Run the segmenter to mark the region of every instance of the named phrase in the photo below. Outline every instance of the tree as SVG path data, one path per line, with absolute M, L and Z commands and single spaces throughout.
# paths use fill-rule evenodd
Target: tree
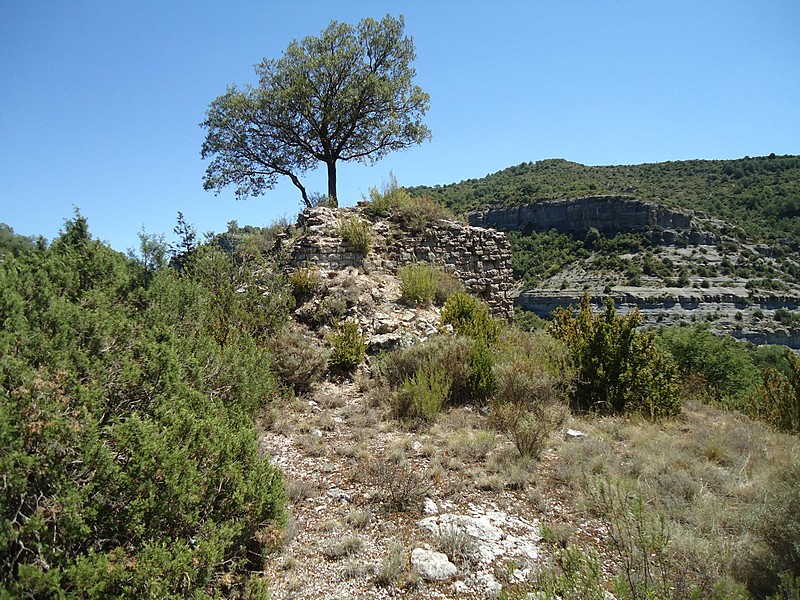
M 208 131 L 201 153 L 203 158 L 213 157 L 204 177 L 204 188 L 218 193 L 227 185 L 235 185 L 237 199 L 260 195 L 275 185 L 279 176 L 287 176 L 299 190 L 306 207 L 312 204 L 300 177 L 321 162 L 327 165 L 328 196 L 337 198 L 336 164 L 339 160 L 373 163 L 392 151 L 406 148 L 430 138 L 430 132 L 420 119 L 429 107 L 429 96 L 413 83 L 416 70 L 409 66 L 415 57 L 413 39 L 404 35 L 404 19 L 388 15 L 380 21 L 368 18 L 354 26 L 334 21 L 317 37 L 308 36 L 301 41 L 292 41 L 280 59 L 265 59 L 254 68 L 259 78 L 259 86 L 231 87 L 211 103 L 202 126 Z

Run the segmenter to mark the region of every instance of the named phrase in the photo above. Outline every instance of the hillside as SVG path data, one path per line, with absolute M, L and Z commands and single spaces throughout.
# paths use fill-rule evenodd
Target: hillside
M 588 166 L 560 159 L 523 163 L 480 178 L 444 185 L 408 188 L 412 194 L 428 194 L 457 212 L 525 204 L 547 199 L 573 198 L 598 195 L 629 195 L 668 206 L 694 211 L 703 211 L 709 217 L 723 220 L 739 228 L 750 241 L 768 243 L 775 248 L 797 249 L 800 245 L 800 156 L 771 156 L 731 160 L 694 160 L 635 165 L 601 166 Z
M 585 291 L 600 303 L 611 296 L 623 310 L 639 308 L 648 324 L 657 325 L 684 322 L 708 322 L 715 331 L 762 343 L 778 343 L 800 348 L 800 286 L 800 158 L 792 155 L 721 161 L 696 160 L 644 165 L 591 167 L 560 160 L 525 163 L 479 179 L 431 188 L 411 188 L 412 194 L 427 194 L 456 210 L 470 212 L 470 222 L 508 231 L 512 249 L 512 266 L 520 288 L 517 304 L 545 318 L 555 307 L 576 304 Z
M 167 598 L 529 598 L 763 598 L 777 592 L 788 598 L 798 589 L 798 453 L 800 362 L 784 351 L 746 352 L 742 346 L 701 329 L 674 328 L 658 336 L 638 332 L 629 317 L 562 314 L 555 327 L 531 333 L 505 322 L 511 281 L 507 235 L 455 221 L 434 202 L 412 199 L 397 189 L 351 209 L 316 208 L 303 212 L 296 226 L 237 227 L 197 245 L 193 228 L 184 221 L 178 245 L 144 235 L 138 256 L 125 256 L 94 240 L 79 213 L 53 242 L 22 243 L 10 230 L 0 249 L 0 460 L 0 597 Z

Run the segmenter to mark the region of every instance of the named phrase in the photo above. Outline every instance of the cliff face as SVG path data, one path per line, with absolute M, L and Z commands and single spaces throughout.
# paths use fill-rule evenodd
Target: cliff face
M 500 229 L 543 232 L 555 229 L 561 233 L 582 234 L 593 228 L 606 235 L 613 235 L 621 232 L 657 229 L 664 230 L 692 230 L 692 219 L 689 215 L 626 196 L 594 196 L 568 200 L 545 201 L 523 206 L 489 210 L 470 214 L 470 225 Z

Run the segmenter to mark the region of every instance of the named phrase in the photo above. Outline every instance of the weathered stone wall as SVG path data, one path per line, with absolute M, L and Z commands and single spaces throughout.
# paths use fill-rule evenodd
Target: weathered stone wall
M 543 232 L 555 229 L 562 233 L 580 234 L 594 228 L 607 235 L 613 235 L 621 232 L 648 229 L 681 230 L 692 229 L 692 220 L 690 216 L 658 205 L 626 196 L 595 196 L 578 199 L 545 201 L 525 206 L 496 209 L 473 213 L 469 218 L 471 225 L 507 230 L 517 230 Z
M 357 207 L 346 209 L 315 208 L 302 211 L 297 224 L 307 232 L 288 247 L 290 269 L 309 264 L 329 269 L 340 269 L 353 266 L 368 269 L 380 268 L 395 273 L 399 267 L 416 261 L 439 265 L 463 282 L 468 292 L 485 300 L 493 313 L 509 319 L 513 314 L 511 255 L 510 245 L 505 234 L 499 231 L 470 226 L 456 221 L 445 220 L 433 223 L 425 232 L 416 234 L 404 229 L 399 224 L 368 216 Z M 339 220 L 355 217 L 369 223 L 374 237 L 373 251 L 365 258 L 342 240 L 337 231 Z

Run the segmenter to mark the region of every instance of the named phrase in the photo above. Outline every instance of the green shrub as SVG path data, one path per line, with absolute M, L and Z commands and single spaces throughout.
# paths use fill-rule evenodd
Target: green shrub
M 283 384 L 292 387 L 296 393 L 306 393 L 314 383 L 321 380 L 327 370 L 328 352 L 320 343 L 306 328 L 301 325 L 291 322 L 274 333 L 269 343 L 270 350 L 275 359 L 272 365 L 273 370 Z
M 773 368 L 765 368 L 762 372 L 763 382 L 758 395 L 747 405 L 747 412 L 754 417 L 759 418 L 784 431 L 795 433 L 800 432 L 800 360 L 792 352 L 787 350 L 785 355 L 790 371 L 788 376 Z
M 383 218 L 388 218 L 400 224 L 404 229 L 417 234 L 424 232 L 431 224 L 444 219 L 454 219 L 453 213 L 443 205 L 428 196 L 413 197 L 403 188 L 398 187 L 396 179 L 392 176 L 388 184 L 381 190 L 370 188 L 370 201 L 364 205 L 365 212 Z
M 441 318 L 442 326 L 451 325 L 456 333 L 470 337 L 488 344 L 494 343 L 497 339 L 502 328 L 500 323 L 489 315 L 488 308 L 474 297 L 462 292 L 457 292 L 450 295 L 443 308 Z
M 289 284 L 293 295 L 298 302 L 303 302 L 314 294 L 319 288 L 320 278 L 318 269 L 308 266 L 299 268 L 289 275 Z
M 443 366 L 435 364 L 424 364 L 410 377 L 404 380 L 402 387 L 395 392 L 392 399 L 394 411 L 397 417 L 405 419 L 409 418 L 427 421 L 435 420 L 449 396 L 451 385 Z
M 497 384 L 492 367 L 493 365 L 492 358 L 488 348 L 481 340 L 474 345 L 468 361 L 468 371 L 466 391 L 468 397 L 474 401 L 483 403 L 493 395 L 497 388 Z
M 729 336 L 717 336 L 704 327 L 684 327 L 664 327 L 659 333 L 658 344 L 670 352 L 682 375 L 687 376 L 695 374 L 702 376 L 709 386 L 713 400 L 721 402 L 730 408 L 743 409 L 750 396 L 754 394 L 760 383 L 759 373 L 748 353 L 746 347 Z
M 0 597 L 209 597 L 238 594 L 261 586 L 249 573 L 257 570 L 284 519 L 282 475 L 258 451 L 252 415 L 277 391 L 268 353 L 261 343 L 268 329 L 284 318 L 283 304 L 269 305 L 247 292 L 227 295 L 229 287 L 255 278 L 255 263 L 201 245 L 188 257 L 181 275 L 168 268 L 155 269 L 145 283 L 139 265 L 90 238 L 84 218 L 77 216 L 51 246 L 0 263 L 0 279 L 4 292 L 0 305 L 0 433 L 0 471 L 3 475 L 3 492 L 0 496 Z
M 586 553 L 574 545 L 569 545 L 565 547 L 555 547 L 553 553 L 553 563 L 551 567 L 538 574 L 536 584 L 537 591 L 527 597 L 546 598 L 559 598 L 579 600 L 604 600 L 610 596 L 603 586 L 603 581 L 601 563 L 598 557 L 592 553 Z
M 394 389 L 399 389 L 405 385 L 406 380 L 413 380 L 416 375 L 427 368 L 440 372 L 449 392 L 445 397 L 446 404 L 457 405 L 472 402 L 484 403 L 494 392 L 496 385 L 490 352 L 483 343 L 461 336 L 436 336 L 420 344 L 393 352 L 385 356 L 378 366 L 378 377 Z
M 405 381 L 414 377 L 418 371 L 429 365 L 443 369 L 445 379 L 450 383 L 447 404 L 461 404 L 471 400 L 467 383 L 469 376 L 469 359 L 475 345 L 475 341 L 463 337 L 435 336 L 421 343 L 386 354 L 378 364 L 376 376 L 394 390 L 403 386 Z
M 608 299 L 604 313 L 592 316 L 589 297 L 587 293 L 581 301 L 578 313 L 573 316 L 571 309 L 556 309 L 550 331 L 553 336 L 563 341 L 570 350 L 577 372 L 577 382 L 573 396 L 573 404 L 578 409 L 606 413 L 638 412 L 652 418 L 677 414 L 680 410 L 675 367 L 669 355 L 659 349 L 652 334 L 637 333 L 635 329 L 640 322 L 638 310 L 624 317 L 617 316 L 612 299 Z
M 398 276 L 400 280 L 400 287 L 401 295 L 403 299 L 418 306 L 430 305 L 436 296 L 437 286 L 437 269 L 425 264 L 414 264 L 401 267 L 398 271 Z
M 507 433 L 523 457 L 530 458 L 538 458 L 553 431 L 563 423 L 567 413 L 566 395 L 570 387 L 568 377 L 569 367 L 564 373 L 550 372 L 544 365 L 547 359 L 541 356 L 527 358 L 519 357 L 495 366 L 497 389 L 491 405 L 491 418 L 497 428 Z
M 365 336 L 361 333 L 359 325 L 356 321 L 348 320 L 339 323 L 326 338 L 331 347 L 329 364 L 332 371 L 342 374 L 352 373 L 365 358 L 366 350 L 366 343 Z
M 343 241 L 350 246 L 356 252 L 365 257 L 369 254 L 372 249 L 373 243 L 373 237 L 371 233 L 369 224 L 355 217 L 347 219 L 342 219 L 339 223 L 338 231 Z
M 464 292 L 464 284 L 452 274 L 441 270 L 437 270 L 436 275 L 436 289 L 434 298 L 436 305 L 443 305 L 452 294 L 459 292 Z
M 491 418 L 496 427 L 508 435 L 522 457 L 537 459 L 545 448 L 550 436 L 563 422 L 567 413 L 566 405 L 554 403 L 514 403 L 495 400 L 491 406 Z

